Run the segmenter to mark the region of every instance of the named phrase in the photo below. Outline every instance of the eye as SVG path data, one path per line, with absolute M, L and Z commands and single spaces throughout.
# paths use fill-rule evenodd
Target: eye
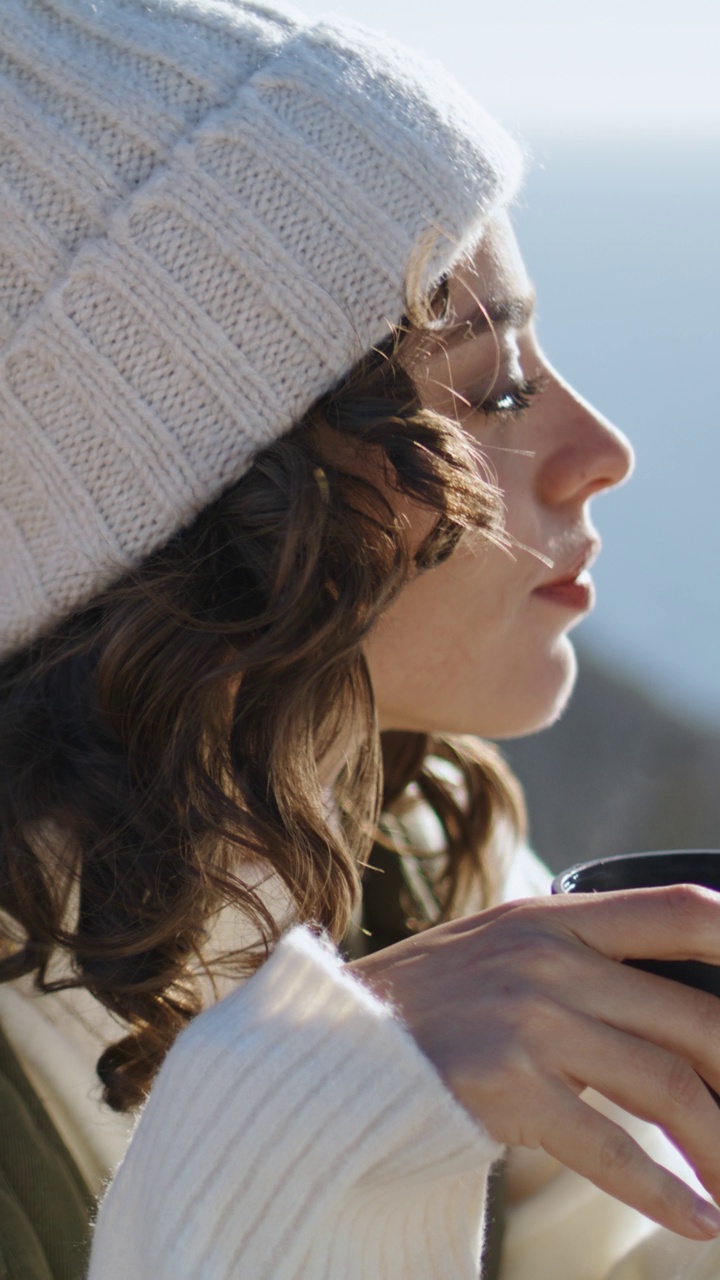
M 542 378 L 524 380 L 510 384 L 506 389 L 472 404 L 472 410 L 488 416 L 496 416 L 503 417 L 507 416 L 518 417 L 531 405 L 535 397 L 542 388 Z

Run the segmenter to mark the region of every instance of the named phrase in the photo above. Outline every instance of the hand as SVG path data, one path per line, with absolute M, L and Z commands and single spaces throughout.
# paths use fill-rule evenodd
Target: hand
M 348 966 L 398 1009 L 413 1037 L 457 1099 L 498 1142 L 543 1150 L 658 1223 L 693 1239 L 707 1239 L 720 1233 L 720 1214 L 679 1179 L 653 1162 L 629 1135 L 578 1097 L 589 1086 L 634 1115 L 659 1125 L 679 1148 L 713 1198 L 720 1198 L 720 1112 L 703 1081 L 720 1093 L 720 999 L 620 964 L 631 958 L 694 959 L 720 964 L 720 895 L 691 885 L 590 895 L 575 895 L 515 902 L 436 927 Z

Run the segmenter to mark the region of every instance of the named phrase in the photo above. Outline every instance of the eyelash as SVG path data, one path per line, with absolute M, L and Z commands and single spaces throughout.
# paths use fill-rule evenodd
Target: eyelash
M 501 394 L 484 398 L 483 400 L 472 404 L 472 410 L 484 414 L 485 416 L 518 417 L 532 404 L 534 398 L 542 388 L 542 379 L 526 379 L 518 383 L 514 383 L 505 391 Z

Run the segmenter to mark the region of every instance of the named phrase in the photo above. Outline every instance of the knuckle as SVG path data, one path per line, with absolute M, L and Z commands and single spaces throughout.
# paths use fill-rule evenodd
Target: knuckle
M 665 904 L 673 925 L 681 927 L 693 927 L 705 920 L 711 910 L 716 924 L 717 907 L 716 898 L 701 886 L 690 884 L 679 884 L 668 887 L 665 892 Z
M 563 1021 L 563 1012 L 550 997 L 533 985 L 522 982 L 514 984 L 506 999 L 505 1020 L 516 1040 L 526 1046 L 545 1042 L 554 1043 Z
M 691 1001 L 691 1012 L 701 1029 L 703 1039 L 711 1050 L 720 1048 L 720 1001 L 714 996 L 698 990 L 688 989 L 688 996 Z
M 503 1116 L 506 1125 L 516 1126 L 522 1121 L 523 1113 L 522 1100 L 533 1096 L 537 1073 L 536 1065 L 521 1045 L 511 1037 L 501 1034 L 495 1041 L 491 1052 L 485 1054 L 481 1063 L 474 1062 L 468 1066 L 467 1073 L 475 1082 L 485 1099 L 492 1100 L 492 1105 L 488 1106 L 486 1118 L 492 1126 L 493 1118 Z M 503 1141 L 513 1141 L 507 1137 Z
M 600 1163 L 604 1172 L 611 1176 L 626 1172 L 635 1164 L 637 1157 L 637 1150 L 634 1142 L 628 1135 L 620 1131 L 611 1133 L 604 1138 L 599 1155 Z
M 703 1033 L 708 1047 L 711 1051 L 711 1057 L 716 1058 L 718 1050 L 720 1050 L 720 1012 L 716 1013 L 714 1010 L 706 1014 L 703 1020 Z
M 664 1085 L 664 1090 L 674 1104 L 684 1108 L 690 1107 L 701 1097 L 705 1090 L 705 1086 L 693 1069 L 683 1061 L 677 1059 L 670 1064 L 666 1074 Z
M 510 1112 L 517 1111 L 517 1098 L 525 1096 L 532 1081 L 533 1074 L 532 1067 L 527 1058 L 517 1046 L 505 1053 L 502 1059 L 483 1071 L 483 1085 L 496 1101 L 495 1105 Z M 503 1108 L 503 1102 L 507 1105 Z
M 562 1029 L 566 1015 L 551 998 L 534 993 L 532 998 L 526 1001 L 523 1010 L 523 1024 L 527 1037 L 535 1044 L 542 1042 L 555 1045 L 562 1034 Z
M 535 980 L 551 977 L 564 965 L 564 954 L 565 948 L 560 938 L 556 935 L 537 927 L 537 923 L 528 919 L 518 928 L 512 951 L 513 965 L 517 972 L 524 974 L 529 978 Z

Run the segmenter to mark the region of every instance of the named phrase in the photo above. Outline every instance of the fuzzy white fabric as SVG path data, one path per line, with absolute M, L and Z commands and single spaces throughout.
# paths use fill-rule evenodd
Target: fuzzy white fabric
M 484 217 L 510 196 L 520 172 L 517 148 L 490 118 L 435 68 L 352 26 L 310 25 L 270 7 L 223 0 L 3 0 L 0 30 L 0 654 L 22 646 L 158 547 L 249 466 L 255 454 L 285 431 L 403 316 L 409 281 L 422 292 L 480 237 Z
M 487 1171 L 501 1150 L 455 1102 L 411 1038 L 380 1003 L 344 971 L 337 957 L 300 927 L 288 933 L 264 967 L 248 984 L 197 1019 L 179 1038 L 158 1077 L 135 1136 L 101 1210 L 88 1280 L 230 1280 L 241 1276 L 261 1280 L 411 1280 L 477 1280 Z
M 157 1080 L 126 1157 L 101 1208 L 88 1280 L 239 1280 L 478 1280 L 487 1174 L 500 1149 L 457 1103 L 390 1012 L 342 970 L 338 959 L 302 928 L 287 934 L 269 962 L 241 989 L 199 1017 L 175 1044 Z M 664 1232 L 568 1170 L 561 1170 L 552 1182 L 509 1213 L 502 1280 L 715 1280 L 720 1273 L 720 1243 L 696 1244 Z M 660 1134 L 625 1115 L 625 1125 L 660 1159 L 669 1154 Z M 622 1124 L 623 1114 L 604 1104 Z
M 487 1174 L 500 1149 L 452 1098 L 408 1035 L 305 929 L 289 933 L 264 968 L 244 987 L 199 1017 L 178 1040 L 159 1076 L 126 1157 L 100 1211 L 88 1280 L 238 1280 L 450 1280 L 478 1280 Z M 720 1243 L 697 1244 L 660 1230 L 566 1169 L 550 1184 L 510 1213 L 502 1274 L 504 1280 L 713 1280 L 720 1274 Z M 661 1136 L 625 1116 L 626 1125 L 662 1160 Z
M 117 1180 L 103 1207 L 90 1280 L 114 1280 L 119 1277 L 226 1280 L 267 1275 L 295 1280 L 459 1280 L 476 1274 L 485 1172 L 496 1149 L 460 1110 L 387 1010 L 341 973 L 336 960 L 303 931 L 294 931 L 278 949 L 274 959 L 242 988 L 200 1018 L 172 1050 Z M 720 1273 L 720 1243 L 696 1244 L 660 1230 L 567 1169 L 557 1169 L 509 1210 L 501 1280 L 716 1280 Z M 109 1178 L 128 1142 L 127 1120 L 101 1109 L 94 1061 L 118 1028 L 84 991 L 38 996 L 24 979 L 0 989 L 0 1021 L 78 1164 L 95 1191 Z M 546 892 L 548 873 L 526 848 L 514 860 L 504 898 Z M 683 1173 L 682 1163 L 656 1130 L 615 1110 L 612 1118 L 626 1125 L 654 1157 Z M 305 1257 L 286 1244 L 299 1221 L 303 1239 L 312 1237 Z M 186 1263 L 174 1254 L 177 1225 L 191 1249 Z

